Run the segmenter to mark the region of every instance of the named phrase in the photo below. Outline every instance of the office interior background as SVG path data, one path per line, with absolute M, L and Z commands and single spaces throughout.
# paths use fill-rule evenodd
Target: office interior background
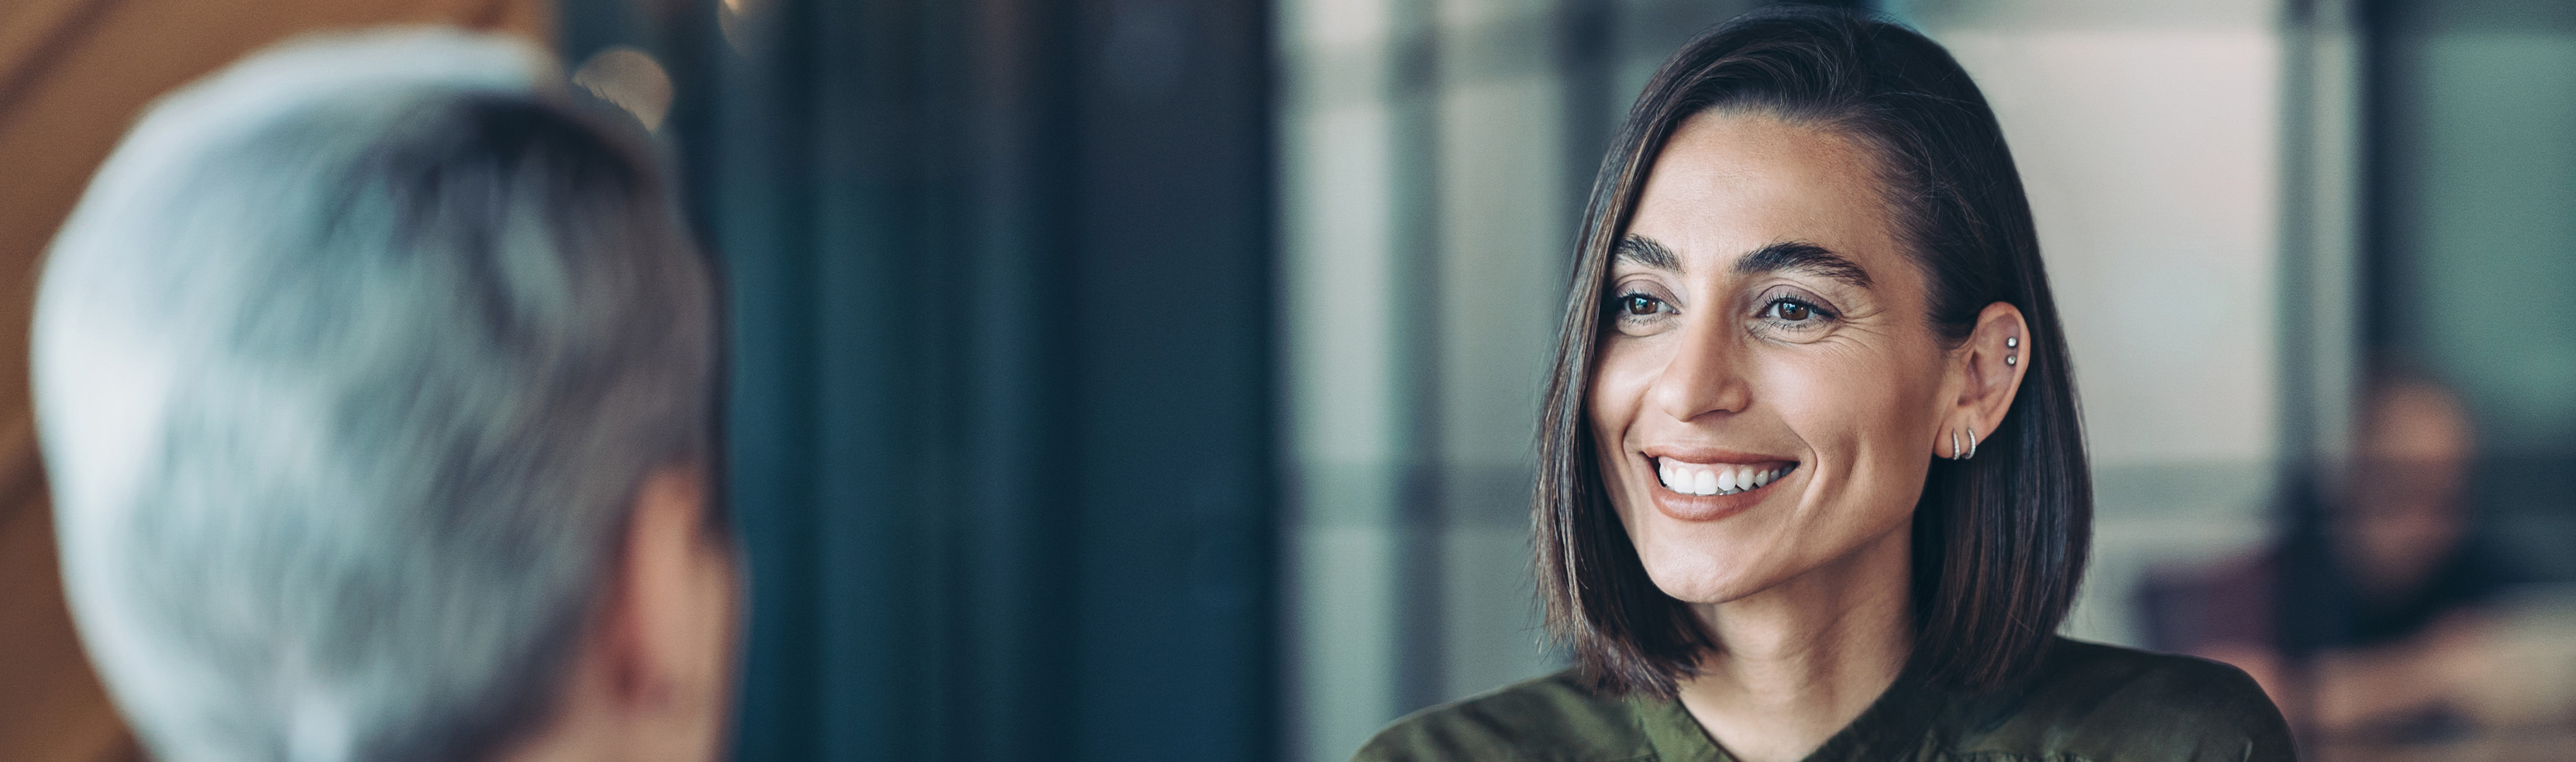
M 464 22 L 550 37 L 581 85 L 650 124 L 682 175 L 689 218 L 724 264 L 733 321 L 729 500 L 754 570 L 735 756 L 744 760 L 1339 760 L 1399 715 L 1563 668 L 1540 628 L 1528 573 L 1533 428 L 1580 208 L 1609 134 L 1652 69 L 1699 30 L 1760 4 L 1752 0 L 571 0 L 532 2 L 245 3 L 227 47 L 150 48 L 189 29 L 145 0 L 37 0 L 0 14 L 0 151 L 93 162 L 147 97 L 287 31 L 399 20 Z M 2354 455 L 2373 372 L 2399 365 L 2456 393 L 2476 437 L 2464 552 L 2512 574 L 2473 604 L 2498 626 L 2470 654 L 2530 677 L 2519 715 L 2437 709 L 2302 727 L 2309 752 L 2326 759 L 2552 759 L 2576 738 L 2576 625 L 2576 226 L 2576 6 L 2535 0 L 1886 0 L 1872 5 L 1947 44 L 1993 101 L 2028 186 L 2072 345 L 2097 482 L 2095 555 L 2068 636 L 2183 651 L 2195 617 L 2274 615 L 2196 606 L 2199 581 L 2286 547 L 2373 464 Z M 69 646 L 40 583 L 12 587 L 9 627 L 44 648 L 0 664 L 23 688 L 0 700 L 0 759 L 137 759 L 95 690 L 48 655 Z M 74 151 L 44 133 L 54 81 L 114 81 Z M 154 51 L 141 60 L 77 55 L 115 44 Z M 51 552 L 38 547 L 9 562 L 41 577 Z

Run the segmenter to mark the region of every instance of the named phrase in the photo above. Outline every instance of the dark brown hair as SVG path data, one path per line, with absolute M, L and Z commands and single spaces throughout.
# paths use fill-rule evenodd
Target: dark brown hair
M 1605 159 L 1587 210 L 1543 414 L 1534 510 L 1538 580 L 1551 631 L 1574 654 L 1580 670 L 1604 690 L 1670 696 L 1714 643 L 1686 605 L 1666 595 L 1649 579 L 1606 493 L 1587 419 L 1586 399 L 1603 315 L 1602 292 L 1613 245 L 1622 237 L 1654 159 L 1681 122 L 1711 109 L 1750 110 L 1832 130 L 1873 148 L 1899 235 L 1929 283 L 1928 320 L 1946 342 L 1963 341 L 1983 307 L 2001 301 L 2019 307 L 2029 325 L 2030 365 L 2005 419 L 1972 460 L 1933 462 L 1912 523 L 1912 607 L 1917 636 L 1909 668 L 1952 690 L 1992 690 L 2008 684 L 2034 666 L 2068 609 L 2084 566 L 2090 534 L 2091 484 L 2066 346 L 2043 268 L 2028 202 L 1996 119 L 1968 75 L 1940 46 L 1908 28 L 1856 12 L 1808 6 L 1776 6 L 1736 18 L 1701 34 L 1659 68 L 1631 110 Z

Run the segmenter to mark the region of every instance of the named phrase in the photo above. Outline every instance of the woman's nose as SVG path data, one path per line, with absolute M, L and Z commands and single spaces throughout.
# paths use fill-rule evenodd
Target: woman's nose
M 1741 333 L 1722 320 L 1702 319 L 1686 324 L 1667 365 L 1651 391 L 1651 402 L 1677 420 L 1690 421 L 1712 414 L 1741 412 L 1750 402 L 1749 386 L 1745 383 L 1741 365 L 1748 359 Z

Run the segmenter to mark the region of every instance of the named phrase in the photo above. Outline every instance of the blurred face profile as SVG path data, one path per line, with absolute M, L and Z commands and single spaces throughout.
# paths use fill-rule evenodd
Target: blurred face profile
M 1668 595 L 1698 605 L 1730 602 L 1866 555 L 1906 553 L 1912 512 L 1925 483 L 1930 455 L 1958 389 L 1945 385 L 1946 347 L 1928 323 L 1925 279 L 1906 255 L 1878 186 L 1873 152 L 1838 134 L 1757 113 L 1709 112 L 1683 122 L 1655 162 L 1607 278 L 1603 327 L 1587 409 L 1607 490 L 1650 578 Z
M 2403 595 L 2422 585 L 2461 542 L 2468 524 L 2464 494 L 2475 444 L 2468 418 L 2459 401 L 2444 389 L 2425 384 L 2394 384 L 2376 391 L 2368 401 L 2356 467 L 2352 474 L 2347 512 L 2337 523 L 2338 539 L 2364 587 L 2377 595 Z

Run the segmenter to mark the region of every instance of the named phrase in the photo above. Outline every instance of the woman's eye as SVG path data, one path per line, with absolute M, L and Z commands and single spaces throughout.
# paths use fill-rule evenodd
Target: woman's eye
M 1777 322 L 1795 324 L 1810 324 L 1819 323 L 1826 319 L 1830 319 L 1832 315 L 1815 305 L 1796 298 L 1783 297 L 1774 299 L 1765 305 L 1762 316 Z
M 1660 332 L 1669 326 L 1669 321 L 1678 311 L 1664 299 L 1642 290 L 1619 293 L 1607 300 L 1607 319 L 1619 332 L 1632 336 L 1643 336 Z

